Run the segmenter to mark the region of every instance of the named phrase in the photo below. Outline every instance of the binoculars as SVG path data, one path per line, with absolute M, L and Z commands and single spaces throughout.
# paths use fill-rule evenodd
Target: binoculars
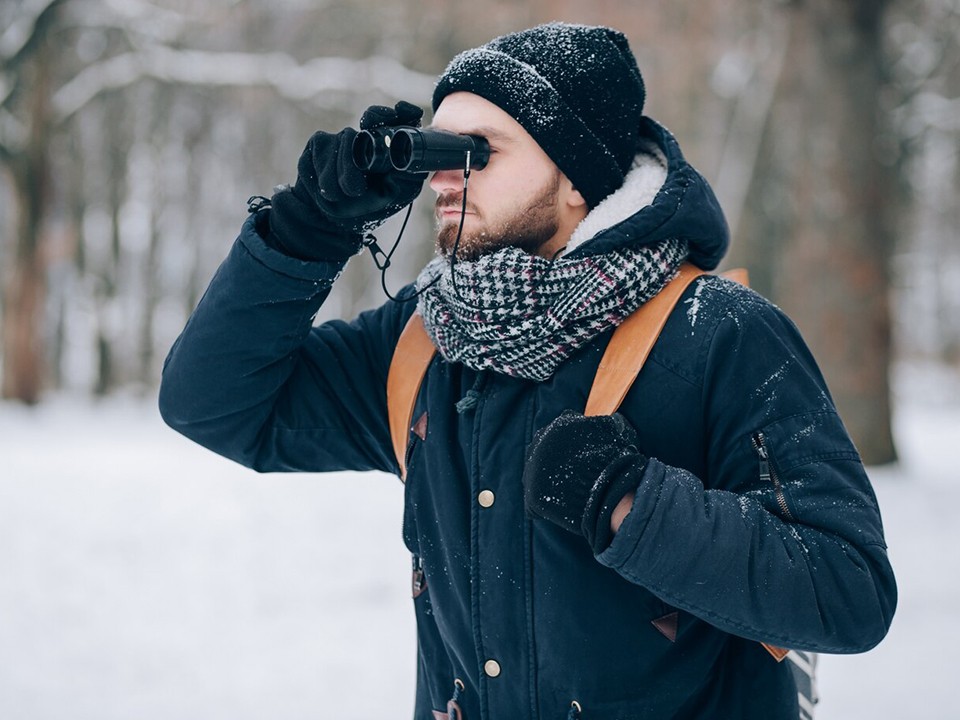
M 360 131 L 353 142 L 353 161 L 358 168 L 369 174 L 383 174 L 395 171 L 414 173 L 424 173 L 441 170 L 464 169 L 468 166 L 472 169 L 483 170 L 489 159 L 489 145 L 485 139 L 479 136 L 463 135 L 441 130 L 422 129 L 410 127 L 387 127 Z

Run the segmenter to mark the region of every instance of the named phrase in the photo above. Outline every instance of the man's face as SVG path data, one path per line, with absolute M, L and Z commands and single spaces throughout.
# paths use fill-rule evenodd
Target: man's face
M 483 136 L 490 144 L 490 159 L 485 169 L 472 171 L 469 178 L 466 212 L 463 217 L 463 230 L 457 253 L 458 259 L 472 259 L 505 246 L 516 246 L 528 252 L 550 257 L 565 245 L 570 233 L 585 213 L 585 205 L 581 208 L 582 199 L 559 169 L 521 125 L 498 106 L 474 94 L 459 91 L 445 97 L 436 111 L 431 127 L 456 133 Z M 437 250 L 446 257 L 452 254 L 460 223 L 463 194 L 463 170 L 437 171 L 430 180 L 430 186 L 437 194 L 436 215 L 438 225 Z

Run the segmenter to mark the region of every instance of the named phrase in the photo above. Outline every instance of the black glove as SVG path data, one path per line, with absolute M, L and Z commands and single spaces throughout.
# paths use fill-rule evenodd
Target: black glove
M 613 511 L 623 497 L 637 488 L 647 460 L 635 447 L 636 432 L 620 414 L 587 417 L 572 411 L 566 411 L 535 435 L 528 451 L 523 477 L 525 507 L 531 515 L 551 521 L 565 529 L 585 537 L 596 555 L 602 552 L 613 538 L 610 524 Z
M 298 176 L 294 187 L 280 190 L 272 197 L 268 241 L 280 250 L 300 259 L 338 261 L 346 260 L 359 250 L 364 234 L 371 232 L 388 217 L 412 202 L 420 193 L 425 175 L 409 173 L 364 174 L 353 162 L 352 145 L 358 131 L 346 127 L 336 135 L 320 131 L 311 136 L 298 162 Z M 360 119 L 360 129 L 367 130 L 383 127 L 418 126 L 423 113 L 420 107 L 401 101 L 393 109 L 383 106 L 370 106 Z

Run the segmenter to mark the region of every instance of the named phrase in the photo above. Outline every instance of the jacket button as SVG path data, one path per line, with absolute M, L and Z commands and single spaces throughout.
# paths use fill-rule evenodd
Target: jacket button
M 494 678 L 499 676 L 501 672 L 501 668 L 498 662 L 495 660 L 490 659 L 485 662 L 484 666 L 484 670 L 485 674 L 489 677 Z
M 488 490 L 482 490 L 478 495 L 478 501 L 479 505 L 485 508 L 489 508 L 492 507 L 495 501 L 495 495 L 492 491 Z

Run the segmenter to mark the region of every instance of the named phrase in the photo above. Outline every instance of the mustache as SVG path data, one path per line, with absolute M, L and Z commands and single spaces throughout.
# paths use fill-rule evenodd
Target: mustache
M 463 206 L 463 191 L 445 194 L 438 196 L 435 205 L 435 211 L 450 209 L 460 210 Z M 466 206 L 467 212 L 477 213 L 474 205 L 468 202 Z

